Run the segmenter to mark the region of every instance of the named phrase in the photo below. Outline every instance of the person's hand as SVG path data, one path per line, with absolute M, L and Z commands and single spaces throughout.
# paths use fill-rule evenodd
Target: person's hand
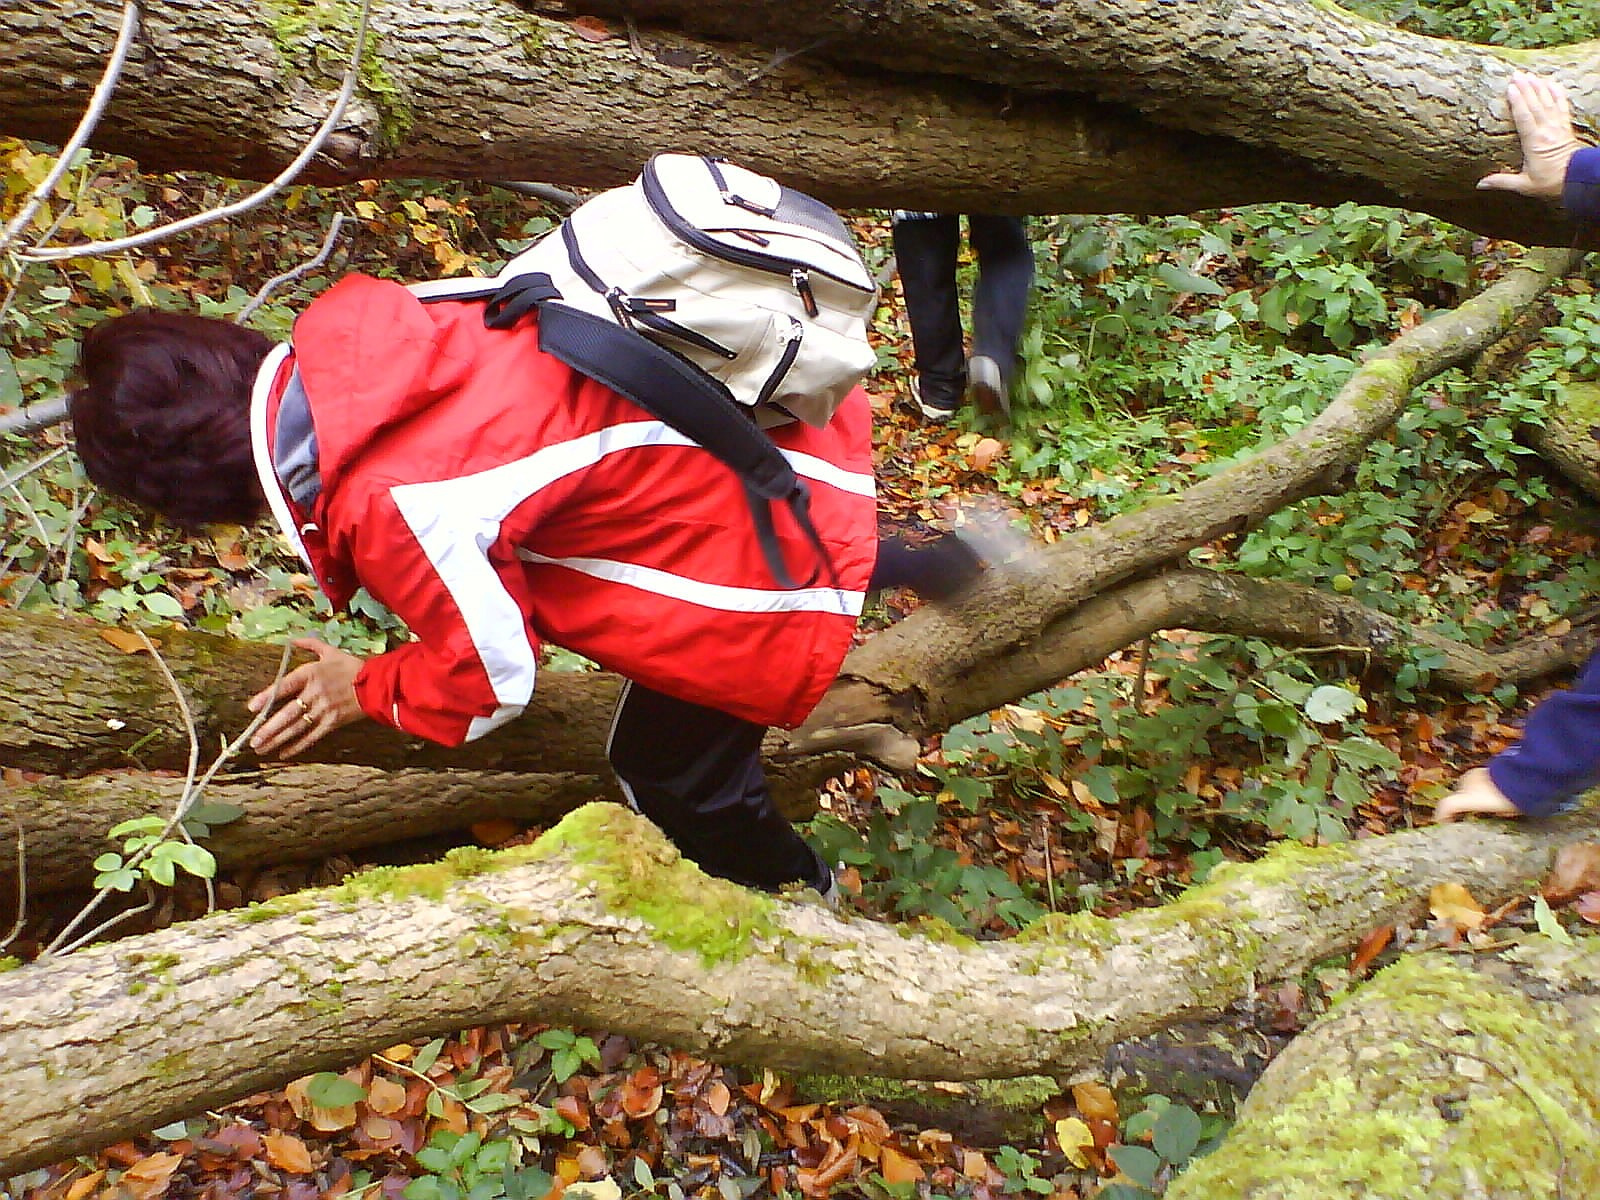
M 1520 140 L 1523 159 L 1520 171 L 1512 173 L 1495 173 L 1484 177 L 1477 184 L 1478 189 L 1505 190 L 1537 198 L 1560 199 L 1568 164 L 1574 153 L 1583 147 L 1574 130 L 1569 99 L 1561 86 L 1544 77 L 1520 71 L 1513 75 L 1507 86 L 1507 101 Z
M 251 738 L 251 748 L 261 756 L 289 757 L 303 752 L 335 730 L 365 716 L 357 701 L 354 684 L 364 660 L 313 638 L 294 638 L 292 646 L 315 653 L 318 661 L 300 666 L 283 677 L 276 687 L 277 706 Z M 246 704 L 251 712 L 260 712 L 274 695 L 272 687 L 254 695 Z
M 1463 775 L 1452 792 L 1439 802 L 1434 811 L 1434 820 L 1439 823 L 1447 823 L 1466 815 L 1482 815 L 1511 818 L 1520 815 L 1520 811 L 1500 790 L 1493 782 L 1487 770 L 1483 768 L 1474 768 Z

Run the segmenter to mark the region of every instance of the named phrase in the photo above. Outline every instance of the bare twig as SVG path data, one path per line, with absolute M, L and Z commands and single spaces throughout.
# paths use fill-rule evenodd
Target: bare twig
M 184 791 L 159 836 L 134 854 L 124 866 L 129 869 L 137 867 L 160 842 L 167 840 L 192 809 L 205 788 L 220 769 L 245 743 L 267 717 L 280 682 L 286 672 L 292 649 L 291 645 L 285 644 L 267 703 L 237 738 L 225 745 L 204 776 L 197 781 L 195 775 L 198 766 L 199 746 L 195 722 L 179 684 L 155 646 L 142 630 L 136 630 L 164 676 L 178 703 L 190 742 L 190 756 Z M 108 886 L 101 888 L 58 935 L 42 950 L 42 955 L 70 953 L 92 940 L 112 924 L 129 914 L 124 914 L 71 941 L 67 940 L 114 889 Z M 208 885 L 208 900 L 214 905 L 214 895 Z
M 6 414 L 0 414 L 0 434 L 25 434 L 56 425 L 65 420 L 68 414 L 68 398 L 64 396 L 36 404 L 24 406 Z
M 331 255 L 346 219 L 343 213 L 334 213 L 321 247 L 313 257 L 295 267 L 268 280 L 234 318 L 235 324 L 243 324 L 264 302 L 269 295 L 279 287 L 301 277 L 325 263 Z
M 18 213 L 0 234 L 0 251 L 4 251 L 29 224 L 40 207 L 53 191 L 78 151 L 88 140 L 102 115 L 126 61 L 139 20 L 139 8 L 135 0 L 126 0 L 118 36 L 105 71 L 91 96 L 89 104 L 73 135 L 63 147 L 53 168 L 34 190 Z
M 20 820 L 13 818 L 13 822 L 16 826 L 17 848 L 17 914 L 11 930 L 0 943 L 0 951 L 10 946 L 22 932 L 25 920 L 27 895 L 26 852 L 26 839 L 25 830 Z
M 360 62 L 366 46 L 371 0 L 362 0 L 351 59 L 334 106 L 300 154 L 272 181 L 241 200 L 123 238 L 66 247 L 39 246 L 19 252 L 20 257 L 33 261 L 47 261 L 112 254 L 152 243 L 174 235 L 235 217 L 256 207 L 291 183 L 318 152 L 343 115 L 357 83 Z
M 556 205 L 569 212 L 583 203 L 583 198 L 575 193 L 551 184 L 531 181 L 499 180 L 493 182 L 493 186 L 544 201 Z

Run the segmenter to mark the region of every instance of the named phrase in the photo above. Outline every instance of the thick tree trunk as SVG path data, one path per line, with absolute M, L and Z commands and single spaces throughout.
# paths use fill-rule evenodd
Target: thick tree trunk
M 1183 629 L 1258 637 L 1288 645 L 1340 647 L 1363 661 L 1369 671 L 1397 668 L 1418 648 L 1442 660 L 1430 677 L 1430 686 L 1467 691 L 1536 679 L 1586 658 L 1595 643 L 1594 625 L 1580 622 L 1557 637 L 1536 636 L 1493 652 L 1451 641 L 1317 589 L 1198 570 L 1179 570 L 1122 586 L 1074 608 L 1032 645 L 968 681 L 976 704 L 996 706 L 1055 683 L 1160 630 Z M 306 764 L 269 766 L 212 780 L 204 797 L 245 809 L 239 821 L 215 829 L 205 842 L 224 867 L 298 861 L 459 829 L 494 816 L 547 824 L 592 798 L 620 798 L 610 774 L 372 767 Z M 41 780 L 0 787 L 0 827 L 20 830 L 27 850 L 28 890 L 33 896 L 83 886 L 92 876 L 91 861 L 110 846 L 105 833 L 130 817 L 173 811 L 183 792 L 183 778 L 144 772 Z M 851 761 L 844 752 L 789 758 L 782 737 L 773 737 L 768 758 L 780 804 L 794 820 L 815 815 L 818 783 Z M 76 654 L 55 659 L 64 672 L 52 681 L 44 673 L 48 662 L 35 662 L 18 683 L 33 692 L 59 692 L 58 721 L 72 718 L 71 679 L 87 670 Z M 27 617 L 0 618 L 0 657 L 15 638 L 20 652 L 32 639 Z M 0 896 L 12 894 L 16 859 L 0 852 Z M 215 698 L 234 677 L 221 672 L 191 682 Z M 155 666 L 139 656 L 118 661 L 123 669 Z M 389 753 L 379 739 L 363 743 L 381 760 Z M 217 663 L 233 652 L 223 644 L 207 658 Z M 581 706 L 590 702 L 577 692 L 566 699 Z
M 791 1069 L 953 1080 L 1040 1074 L 1064 1076 L 1097 1063 L 1111 1043 L 1148 1032 L 1179 1016 L 1214 1011 L 1357 940 L 1373 926 L 1415 916 L 1433 883 L 1459 882 L 1484 899 L 1528 886 L 1563 842 L 1599 833 L 1591 816 L 1524 828 L 1454 825 L 1316 850 L 1286 845 L 1258 864 L 1233 868 L 1173 904 L 1109 921 L 1084 915 L 1050 918 L 1032 935 L 1001 944 L 942 941 L 865 921 L 842 921 L 820 906 L 771 899 L 704 876 L 670 849 L 647 822 L 614 805 L 581 808 L 534 846 L 504 853 L 458 852 L 441 865 L 373 871 L 331 891 L 305 893 L 0 973 L 0 1077 L 7 1079 L 7 1103 L 0 1107 L 0 1176 L 18 1173 L 394 1043 L 464 1026 L 518 1020 L 563 1022 L 649 1037 L 714 1057 Z
M 1513 65 L 1552 72 L 1574 89 L 1580 113 L 1594 114 L 1600 99 L 1582 49 L 1511 54 L 1406 35 L 1307 0 L 1148 4 L 1140 0 L 1013 0 L 922 5 L 662 2 L 633 7 L 734 42 L 617 23 L 610 38 L 590 41 L 563 10 L 533 12 L 503 0 L 417 0 L 400 8 L 378 4 L 360 98 L 307 177 L 321 181 L 375 175 L 553 179 L 575 185 L 613 185 L 632 175 L 649 153 L 667 147 L 724 153 L 802 185 L 837 205 L 1047 212 L 1177 212 L 1268 200 L 1392 202 L 1533 245 L 1566 240 L 1560 216 L 1535 204 L 1473 192 L 1472 180 L 1517 155 L 1500 98 Z M 325 112 L 350 42 L 355 6 L 254 5 L 241 0 L 169 0 L 145 11 L 138 46 L 96 140 L 155 169 L 193 168 L 266 179 L 290 161 Z M 113 40 L 121 5 L 97 0 L 65 10 L 41 0 L 0 9 L 0 130 L 60 143 L 74 124 Z
M 1586 938 L 1566 947 L 1540 936 L 1499 957 L 1450 956 L 1438 951 L 1404 957 L 1288 1046 L 1270 1065 L 1240 1110 L 1238 1122 L 1220 1149 L 1190 1168 L 1166 1193 L 1169 1200 L 1287 1200 L 1291 1197 L 1369 1195 L 1464 1200 L 1578 1199 L 1600 1194 L 1600 1028 L 1600 938 Z
M 1541 426 L 1527 426 L 1523 432 L 1527 443 L 1592 498 L 1600 501 L 1600 383 L 1589 381 L 1572 381 L 1547 406 Z

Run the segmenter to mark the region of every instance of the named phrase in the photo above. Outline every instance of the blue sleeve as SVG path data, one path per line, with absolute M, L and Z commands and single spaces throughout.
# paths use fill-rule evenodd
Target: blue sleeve
M 1600 652 L 1590 658 L 1572 688 L 1549 695 L 1535 707 L 1526 720 L 1520 741 L 1491 759 L 1487 768 L 1494 784 L 1526 816 L 1545 816 L 1557 810 L 1568 800 L 1600 781 Z
M 1600 147 L 1586 147 L 1577 151 L 1569 161 L 1564 183 L 1562 202 L 1567 215 L 1579 226 L 1600 225 Z

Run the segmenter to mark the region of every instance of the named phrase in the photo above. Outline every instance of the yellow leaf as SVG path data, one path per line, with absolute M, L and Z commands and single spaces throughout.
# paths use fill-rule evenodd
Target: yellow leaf
M 373 220 L 378 218 L 380 214 L 379 205 L 369 200 L 356 201 L 353 207 L 358 217 L 364 220 Z
M 115 264 L 115 273 L 140 305 L 150 307 L 154 305 L 154 300 L 144 283 L 139 277 L 132 263 L 125 259 L 118 259 Z
M 1081 1118 L 1069 1117 L 1057 1121 L 1055 1125 L 1055 1134 L 1058 1146 L 1071 1164 L 1080 1169 L 1086 1169 L 1091 1165 L 1083 1150 L 1094 1147 L 1094 1137 L 1088 1126 Z
M 1430 890 L 1429 907 L 1432 914 L 1438 919 L 1453 925 L 1462 930 L 1477 929 L 1485 919 L 1485 912 L 1464 886 L 1456 883 L 1437 884 Z

